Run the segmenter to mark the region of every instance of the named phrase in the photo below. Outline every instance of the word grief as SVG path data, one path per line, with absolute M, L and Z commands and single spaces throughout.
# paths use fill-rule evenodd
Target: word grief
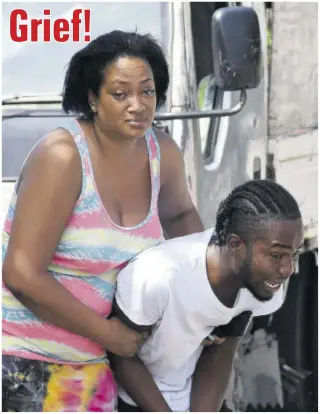
M 51 10 L 46 8 L 43 12 L 44 18 L 30 18 L 26 10 L 22 9 L 14 9 L 10 15 L 10 33 L 11 39 L 15 42 L 28 42 L 26 41 L 37 42 L 41 41 L 50 42 L 53 40 L 57 42 L 66 42 L 71 39 L 74 42 L 80 42 L 80 27 L 83 31 L 83 40 L 88 43 L 91 39 L 90 32 L 91 10 L 87 9 L 74 9 L 70 18 L 62 18 L 62 17 L 54 19 L 51 16 Z

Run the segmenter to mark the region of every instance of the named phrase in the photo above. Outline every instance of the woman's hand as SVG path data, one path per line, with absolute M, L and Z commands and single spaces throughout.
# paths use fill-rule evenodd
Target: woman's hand
M 140 333 L 129 328 L 122 322 L 117 318 L 112 318 L 108 321 L 109 325 L 108 334 L 106 346 L 107 350 L 119 356 L 128 357 L 134 356 L 147 338 L 148 332 Z

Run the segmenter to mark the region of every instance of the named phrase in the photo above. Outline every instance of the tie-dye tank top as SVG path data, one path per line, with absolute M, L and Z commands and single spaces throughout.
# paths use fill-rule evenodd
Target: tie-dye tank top
M 146 134 L 145 139 L 148 150 L 152 188 L 151 205 L 148 215 L 144 221 L 134 227 L 122 227 L 114 223 L 108 215 L 98 194 L 86 139 L 77 119 L 73 119 L 65 128 L 70 132 L 74 139 L 80 154 L 82 166 L 82 189 L 73 211 L 54 254 L 49 270 L 52 275 L 81 302 L 105 318 L 110 314 L 115 291 L 117 274 L 132 258 L 142 251 L 161 242 L 163 237 L 157 206 L 160 182 L 160 149 L 154 132 L 150 128 Z M 3 354 L 19 356 L 25 358 L 65 364 L 78 364 L 97 363 L 106 361 L 105 351 L 101 346 L 88 339 L 41 320 L 19 302 L 8 289 L 2 286 L 3 309 L 2 338 Z M 17 197 L 14 190 L 3 232 L 2 255 L 4 259 L 13 219 Z

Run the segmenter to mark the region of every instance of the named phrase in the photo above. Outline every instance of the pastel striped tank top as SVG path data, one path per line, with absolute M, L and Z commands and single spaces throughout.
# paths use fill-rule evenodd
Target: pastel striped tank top
M 82 186 L 81 193 L 56 250 L 49 270 L 54 277 L 80 301 L 105 318 L 110 314 L 115 290 L 117 274 L 129 261 L 142 251 L 161 242 L 163 237 L 157 206 L 160 182 L 160 149 L 154 132 L 150 128 L 146 134 L 145 139 L 149 155 L 152 190 L 150 211 L 144 221 L 134 227 L 122 227 L 114 223 L 108 215 L 97 191 L 86 138 L 77 120 L 73 119 L 65 128 L 70 132 L 74 139 L 80 154 L 82 165 Z M 26 308 L 3 286 L 2 292 L 3 320 L 2 328 L 3 332 L 3 353 L 33 359 L 65 364 L 83 364 L 104 362 L 106 360 L 105 351 L 102 347 L 90 340 L 43 321 Z M 5 256 L 17 199 L 16 192 L 14 191 L 3 231 L 2 258 Z

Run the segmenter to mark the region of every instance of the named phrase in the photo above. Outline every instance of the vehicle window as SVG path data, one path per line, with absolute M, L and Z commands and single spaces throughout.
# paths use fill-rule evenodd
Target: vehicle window
M 196 2 L 191 4 L 191 16 L 193 36 L 195 61 L 197 85 L 197 104 L 199 110 L 204 110 L 217 109 L 222 107 L 223 95 L 223 91 L 216 86 L 213 74 L 213 56 L 211 44 L 211 21 L 213 13 L 220 7 L 226 7 L 227 3 Z M 202 153 L 205 163 L 211 162 L 214 150 L 219 127 L 219 118 L 199 118 L 199 125 L 200 140 Z
M 43 100 L 45 96 L 60 99 L 66 67 L 72 55 L 87 44 L 83 40 L 79 42 L 68 41 L 64 43 L 52 41 L 46 44 L 42 41 L 17 43 L 11 40 L 10 33 L 10 13 L 15 9 L 20 8 L 26 10 L 30 18 L 44 18 L 43 9 L 50 9 L 52 18 L 71 17 L 74 8 L 91 9 L 91 40 L 102 34 L 117 29 L 127 31 L 137 31 L 142 34 L 149 33 L 155 37 L 164 48 L 166 54 L 169 49 L 169 22 L 168 13 L 169 3 L 155 2 L 82 2 L 10 3 L 2 4 L 2 99 L 18 96 L 29 95 L 35 96 L 34 104 L 19 104 L 19 108 L 11 105 L 3 105 L 2 132 L 2 175 L 4 180 L 14 180 L 18 177 L 23 161 L 33 146 L 47 133 L 65 123 L 62 111 L 60 116 L 41 118 L 35 112 L 30 117 L 30 110 L 41 110 L 48 107 L 37 103 L 37 99 Z M 54 110 L 61 111 L 61 105 L 57 104 Z M 22 114 L 26 112 L 24 117 L 14 117 L 17 113 Z M 43 36 L 43 32 L 39 29 L 39 37 Z M 84 38 L 80 29 L 80 40 Z M 166 110 L 165 104 L 162 110 Z

